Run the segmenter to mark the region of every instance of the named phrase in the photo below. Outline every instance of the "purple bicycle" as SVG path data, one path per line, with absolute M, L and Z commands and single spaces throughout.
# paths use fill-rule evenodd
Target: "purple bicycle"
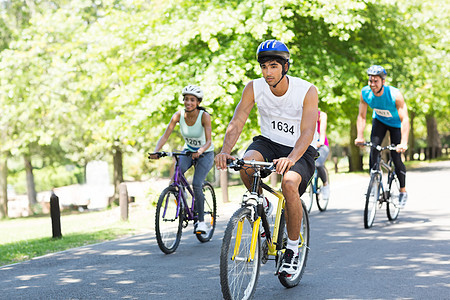
M 197 216 L 194 210 L 195 204 L 195 198 L 193 190 L 182 173 L 179 164 L 179 156 L 190 156 L 192 152 L 155 152 L 148 155 L 158 155 L 159 157 L 172 156 L 176 159 L 175 171 L 170 185 L 164 189 L 159 198 L 156 209 L 155 218 L 155 230 L 157 242 L 160 249 L 167 254 L 173 253 L 177 248 L 181 240 L 182 229 L 187 227 L 190 221 L 197 222 Z M 204 209 L 204 220 L 210 229 L 205 233 L 196 233 L 197 239 L 201 242 L 208 242 L 213 236 L 216 224 L 216 209 L 217 209 L 215 192 L 212 186 L 208 181 L 203 182 L 203 192 L 205 196 Z

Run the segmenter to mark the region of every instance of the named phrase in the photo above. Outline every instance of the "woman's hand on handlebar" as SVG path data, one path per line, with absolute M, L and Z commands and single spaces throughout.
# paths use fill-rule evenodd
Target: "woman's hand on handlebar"
M 216 168 L 220 170 L 223 170 L 227 169 L 227 160 L 235 160 L 235 158 L 231 156 L 231 155 L 227 153 L 222 152 L 218 154 L 217 154 L 214 160 L 215 160 Z
M 159 159 L 160 157 L 158 154 L 154 153 L 149 153 L 149 154 L 148 158 L 151 159 Z

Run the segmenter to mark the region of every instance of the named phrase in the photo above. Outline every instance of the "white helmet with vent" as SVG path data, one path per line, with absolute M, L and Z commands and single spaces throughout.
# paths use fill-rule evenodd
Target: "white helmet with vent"
M 183 88 L 182 93 L 183 96 L 187 94 L 193 95 L 195 96 L 201 101 L 204 95 L 200 87 L 199 87 L 195 85 L 187 85 L 187 86 Z

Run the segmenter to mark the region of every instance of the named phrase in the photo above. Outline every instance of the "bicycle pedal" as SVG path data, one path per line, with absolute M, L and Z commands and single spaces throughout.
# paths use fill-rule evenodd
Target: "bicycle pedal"
M 278 273 L 278 275 L 283 277 L 288 278 L 292 277 L 292 274 L 288 274 L 288 273 L 284 271 L 280 273 Z

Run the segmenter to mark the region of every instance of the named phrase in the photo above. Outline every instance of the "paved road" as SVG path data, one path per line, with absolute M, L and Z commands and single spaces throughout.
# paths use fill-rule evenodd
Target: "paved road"
M 332 183 L 332 198 L 328 210 L 321 214 L 314 205 L 311 214 L 311 249 L 306 272 L 299 287 L 285 290 L 272 274 L 273 269 L 271 264 L 263 265 L 255 299 L 450 299 L 450 197 L 448 191 L 450 172 L 450 161 L 431 164 L 409 172 L 407 178 L 409 201 L 396 222 L 390 223 L 387 219 L 384 211 L 379 211 L 372 229 L 364 229 L 362 217 L 363 197 L 368 181 L 367 176 L 349 175 Z M 200 244 L 190 232 L 186 231 L 180 246 L 175 254 L 165 255 L 159 250 L 153 233 L 146 234 L 79 248 L 0 268 L 0 298 L 5 299 L 221 299 L 219 279 L 219 254 L 222 236 L 227 219 L 237 204 L 223 205 L 215 238 L 210 243 Z

